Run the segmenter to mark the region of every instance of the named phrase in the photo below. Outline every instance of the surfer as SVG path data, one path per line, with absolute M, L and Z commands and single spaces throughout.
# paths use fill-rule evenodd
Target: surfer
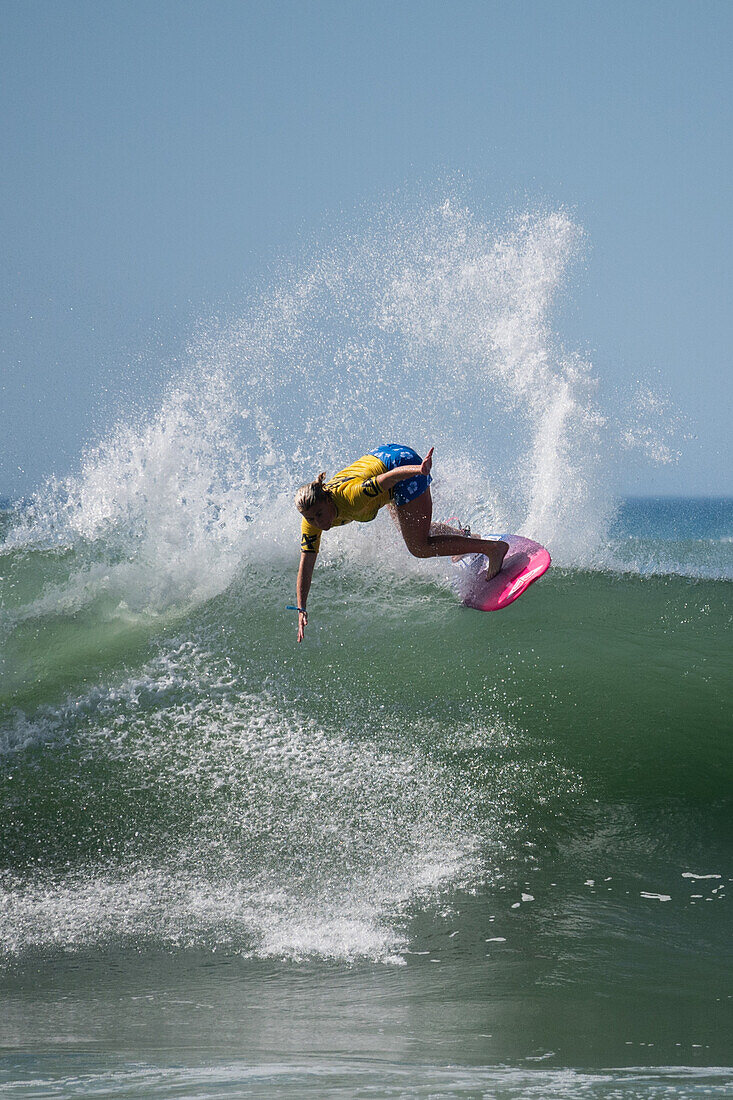
M 432 502 L 430 490 L 433 446 L 423 460 L 412 448 L 398 444 L 388 444 L 379 447 L 337 473 L 326 482 L 324 472 L 314 481 L 301 487 L 295 497 L 296 508 L 303 515 L 301 530 L 301 553 L 297 583 L 298 641 L 302 641 L 308 620 L 306 606 L 322 532 L 353 521 L 366 522 L 373 520 L 381 507 L 387 505 L 400 530 L 409 552 L 419 558 L 442 556 L 460 557 L 469 553 L 484 553 L 489 560 L 486 576 L 489 580 L 498 573 L 508 549 L 507 542 L 481 539 L 446 525 L 432 523 Z

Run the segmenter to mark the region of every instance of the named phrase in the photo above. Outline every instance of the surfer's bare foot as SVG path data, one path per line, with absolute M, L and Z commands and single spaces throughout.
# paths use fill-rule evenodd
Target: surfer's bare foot
M 491 550 L 486 555 L 489 560 L 489 564 L 486 571 L 485 577 L 487 581 L 492 579 L 500 572 L 505 557 L 508 550 L 508 544 L 503 541 L 498 541 L 491 544 Z

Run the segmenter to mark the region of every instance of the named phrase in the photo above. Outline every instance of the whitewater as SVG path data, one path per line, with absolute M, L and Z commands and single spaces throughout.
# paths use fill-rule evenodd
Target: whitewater
M 565 345 L 555 321 L 584 247 L 583 232 L 565 210 L 531 210 L 489 223 L 453 199 L 431 207 L 394 206 L 284 262 L 240 307 L 201 321 L 158 403 L 124 412 L 69 476 L 50 477 L 31 497 L 0 509 L 0 976 L 5 998 L 0 1044 L 10 1060 L 0 1090 L 12 1095 L 154 1095 L 625 1096 L 730 1095 L 731 1081 L 731 775 L 733 501 L 622 500 L 617 484 L 628 455 L 671 462 L 677 446 L 675 420 L 643 386 L 632 408 L 604 407 L 591 358 Z M 292 604 L 299 549 L 296 486 L 393 439 L 434 454 L 435 517 L 458 516 L 475 531 L 513 531 L 544 543 L 554 568 L 514 606 L 492 616 L 462 609 L 453 591 L 451 563 L 411 559 L 387 516 L 327 533 L 315 571 L 307 641 L 297 646 Z

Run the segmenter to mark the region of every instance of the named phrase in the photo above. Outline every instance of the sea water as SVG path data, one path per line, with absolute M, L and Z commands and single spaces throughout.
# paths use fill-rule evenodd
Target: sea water
M 263 293 L 222 320 L 203 322 L 160 405 L 121 419 L 70 476 L 0 510 L 2 713 L 0 739 L 0 1091 L 9 1096 L 674 1097 L 733 1095 L 731 580 L 733 576 L 733 501 L 620 499 L 613 487 L 628 445 L 668 460 L 675 442 L 645 419 L 643 398 L 625 421 L 601 407 L 592 364 L 562 346 L 551 319 L 581 232 L 562 211 L 525 214 L 493 227 L 449 203 L 435 209 L 394 212 L 282 269 Z M 516 530 L 549 546 L 554 568 L 514 606 L 492 616 L 463 609 L 452 592 L 450 563 L 410 559 L 387 517 L 327 534 L 315 573 L 306 641 L 298 647 L 291 614 L 300 527 L 291 499 L 299 483 L 393 439 L 434 453 L 435 515 L 457 515 L 476 530 Z

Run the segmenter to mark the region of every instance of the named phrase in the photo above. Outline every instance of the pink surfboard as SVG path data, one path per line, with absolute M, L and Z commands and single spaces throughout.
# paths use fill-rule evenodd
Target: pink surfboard
M 515 535 L 504 534 L 499 536 L 487 536 L 505 541 L 510 545 L 500 572 L 490 581 L 484 579 L 488 561 L 485 555 L 479 554 L 469 555 L 456 563 L 459 573 L 456 586 L 464 605 L 477 610 L 490 611 L 499 610 L 509 605 L 525 592 L 527 588 L 547 571 L 551 563 L 550 553 L 537 542 Z

